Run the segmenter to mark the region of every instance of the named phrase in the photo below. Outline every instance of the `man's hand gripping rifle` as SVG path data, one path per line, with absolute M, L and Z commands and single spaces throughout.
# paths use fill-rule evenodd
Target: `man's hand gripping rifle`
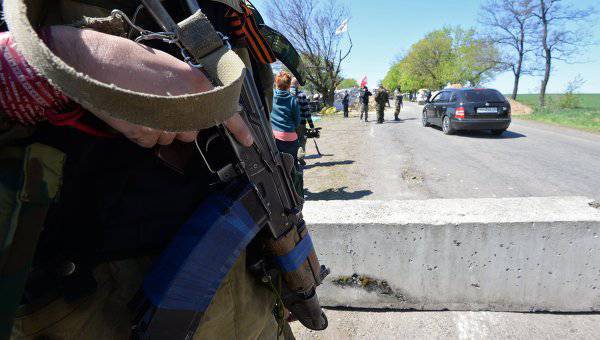
M 235 246 L 243 249 L 259 231 L 267 234 L 264 249 L 266 257 L 250 267 L 262 275 L 262 280 L 276 288 L 281 283 L 280 294 L 285 308 L 306 327 L 315 330 L 324 330 L 328 324 L 317 297 L 316 288 L 329 272 L 318 260 L 301 212 L 303 200 L 294 189 L 291 178 L 293 157 L 278 151 L 270 129 L 270 124 L 251 72 L 246 70 L 240 98 L 241 116 L 252 132 L 254 143 L 251 147 L 242 147 L 223 125 L 202 131 L 195 144 L 207 167 L 227 189 L 215 196 L 207 207 L 202 207 L 178 233 L 170 245 L 161 256 L 144 282 L 141 301 L 137 303 L 138 318 L 134 325 L 134 338 L 158 338 L 162 336 L 187 338 L 191 337 L 220 282 L 206 283 L 207 279 L 197 272 L 211 270 L 200 267 L 212 264 L 216 276 L 225 276 L 223 268 L 231 267 L 242 249 L 235 249 L 234 255 L 220 256 L 226 243 L 239 239 Z M 158 0 L 142 0 L 143 4 L 166 32 L 179 32 L 179 28 Z M 182 53 L 190 65 L 199 67 L 197 58 L 186 45 L 186 41 L 177 37 L 173 41 L 182 49 Z M 196 1 L 187 0 L 190 9 L 199 14 Z M 224 258 L 224 265 L 219 268 L 212 260 Z M 209 292 L 194 290 L 197 282 L 199 286 L 206 287 Z M 225 237 L 221 234 L 228 228 L 235 230 Z M 211 220 L 211 215 L 220 215 Z M 198 242 L 189 242 L 196 237 Z

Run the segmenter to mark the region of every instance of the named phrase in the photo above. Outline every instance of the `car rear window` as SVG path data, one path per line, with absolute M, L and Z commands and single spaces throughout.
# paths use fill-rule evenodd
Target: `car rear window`
M 505 102 L 505 97 L 496 90 L 486 89 L 480 90 L 468 90 L 464 91 L 465 102 Z

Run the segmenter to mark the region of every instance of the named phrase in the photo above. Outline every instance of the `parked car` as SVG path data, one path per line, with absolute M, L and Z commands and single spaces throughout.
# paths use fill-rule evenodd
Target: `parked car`
M 422 125 L 426 127 L 430 125 L 435 125 L 440 126 L 445 134 L 452 134 L 459 130 L 491 130 L 493 134 L 500 135 L 507 130 L 511 122 L 511 107 L 507 99 L 498 91 L 494 89 L 476 88 L 465 88 L 461 89 L 444 89 L 431 98 L 426 104 L 423 110 L 422 117 Z

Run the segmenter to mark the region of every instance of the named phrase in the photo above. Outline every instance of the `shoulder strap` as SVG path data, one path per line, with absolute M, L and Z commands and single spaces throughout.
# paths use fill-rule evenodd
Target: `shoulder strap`
M 219 86 L 210 91 L 197 94 L 174 96 L 162 96 L 139 93 L 97 81 L 81 74 L 58 58 L 40 39 L 36 33 L 34 27 L 38 28 L 40 23 L 29 17 L 28 7 L 41 5 L 42 0 L 4 0 L 5 18 L 16 42 L 18 49 L 40 74 L 51 80 L 52 84 L 90 111 L 100 113 L 152 128 L 169 131 L 187 131 L 207 128 L 223 122 L 239 110 L 239 99 L 245 68 L 243 63 L 234 52 L 224 47 L 220 38 L 218 45 L 213 37 L 218 35 L 208 20 L 200 13 L 187 19 L 179 25 L 181 28 L 180 35 L 186 35 L 188 40 L 194 40 L 199 49 L 193 55 L 198 58 Z M 199 32 L 211 34 L 191 36 L 185 32 Z

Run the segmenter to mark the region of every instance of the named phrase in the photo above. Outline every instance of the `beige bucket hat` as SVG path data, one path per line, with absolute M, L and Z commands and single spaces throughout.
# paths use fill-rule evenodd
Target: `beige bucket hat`
M 202 64 L 209 75 L 219 86 L 209 92 L 176 96 L 164 96 L 140 93 L 117 87 L 113 84 L 102 83 L 79 72 L 65 63 L 50 50 L 37 35 L 36 30 L 40 28 L 43 16 L 41 12 L 43 0 L 3 0 L 5 19 L 16 43 L 16 47 L 33 67 L 59 89 L 91 112 L 105 114 L 115 118 L 161 130 L 177 132 L 204 129 L 221 123 L 239 111 L 239 98 L 245 71 L 245 65 L 235 53 L 210 37 L 208 42 L 204 41 L 205 37 L 216 33 L 204 15 L 199 12 L 178 25 L 181 29 L 180 35 L 186 36 L 186 40 L 190 40 L 190 32 L 195 33 L 192 38 L 200 41 L 196 45 L 203 47 L 189 52 Z

